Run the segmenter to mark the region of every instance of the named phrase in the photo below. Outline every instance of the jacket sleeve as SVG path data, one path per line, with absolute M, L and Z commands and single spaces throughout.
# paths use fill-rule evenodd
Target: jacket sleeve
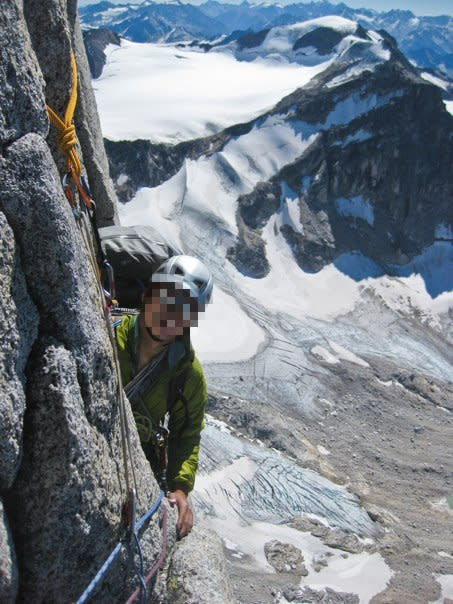
M 170 414 L 167 478 L 170 490 L 179 488 L 188 493 L 193 489 L 198 465 L 198 460 L 201 432 L 204 426 L 204 417 L 207 395 L 205 379 L 199 362 L 195 359 L 192 364 L 192 368 L 186 381 L 184 389 L 187 405 L 182 401 L 178 401 Z

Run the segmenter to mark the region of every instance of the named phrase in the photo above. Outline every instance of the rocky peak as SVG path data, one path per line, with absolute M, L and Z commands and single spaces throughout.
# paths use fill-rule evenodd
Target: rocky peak
M 435 241 L 437 225 L 451 222 L 451 177 L 449 169 L 453 158 L 450 134 L 453 120 L 444 108 L 440 90 L 422 80 L 390 39 L 383 38 L 392 55 L 373 70 L 361 70 L 360 61 L 333 65 L 310 83 L 282 100 L 271 113 L 280 116 L 305 138 L 316 134 L 316 138 L 302 155 L 275 175 L 268 183 L 259 183 L 253 192 L 239 197 L 239 245 L 229 250 L 229 256 L 242 271 L 252 258 L 251 266 L 257 266 L 256 257 L 263 248 L 262 242 L 257 247 L 257 237 L 272 215 L 281 213 L 290 198 L 298 207 L 299 221 L 281 224 L 279 228 L 303 269 L 315 272 L 345 253 L 358 250 L 391 273 L 391 265 L 406 264 Z M 265 275 L 267 263 L 264 257 L 255 276 Z

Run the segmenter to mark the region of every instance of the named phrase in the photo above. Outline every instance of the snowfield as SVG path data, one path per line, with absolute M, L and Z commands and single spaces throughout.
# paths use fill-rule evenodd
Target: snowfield
M 95 92 L 104 136 L 112 140 L 148 139 L 154 142 L 174 143 L 214 134 L 229 126 L 251 120 L 270 109 L 285 96 L 305 85 L 336 61 L 351 63 L 350 51 L 358 47 L 363 56 L 359 64 L 355 60 L 346 73 L 333 80 L 328 86 L 335 86 L 355 77 L 363 70 L 373 70 L 377 64 L 389 59 L 390 52 L 384 49 L 382 36 L 372 31 L 367 42 L 355 35 L 357 23 L 341 17 L 323 17 L 292 25 L 272 28 L 262 43 L 256 47 L 239 50 L 235 42 L 214 48 L 210 52 L 169 44 L 134 43 L 123 39 L 120 47 L 109 45 L 106 50 L 107 62 L 102 74 L 94 83 Z M 331 28 L 344 36 L 328 55 L 320 55 L 314 48 L 292 49 L 300 37 L 318 28 Z
M 227 294 L 218 288 L 214 286 L 213 297 L 213 302 L 207 306 L 206 311 L 199 321 L 199 327 L 191 328 L 191 339 L 200 361 L 228 361 L 234 358 L 238 360 L 244 360 L 255 355 L 260 347 L 265 341 L 265 333 L 256 323 L 251 320 L 237 302 L 234 296 Z
M 101 77 L 93 82 L 104 136 L 112 140 L 123 140 L 146 139 L 156 142 L 174 143 L 212 134 L 234 124 L 249 121 L 273 107 L 280 99 L 308 82 L 328 65 L 328 61 L 311 67 L 304 67 L 294 64 L 263 60 L 238 62 L 231 52 L 205 52 L 178 48 L 172 45 L 135 43 L 123 40 L 120 48 L 112 45 L 107 50 L 108 60 Z

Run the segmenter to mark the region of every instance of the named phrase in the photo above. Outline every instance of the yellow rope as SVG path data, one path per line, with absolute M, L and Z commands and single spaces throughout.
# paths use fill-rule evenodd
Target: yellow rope
M 76 151 L 75 146 L 77 142 L 75 127 L 73 123 L 73 118 L 77 100 L 77 85 L 78 81 L 76 60 L 73 52 L 71 52 L 72 82 L 72 87 L 68 104 L 65 113 L 64 120 L 60 118 L 56 112 L 46 104 L 47 111 L 50 118 L 60 132 L 59 143 L 59 147 L 66 157 L 68 171 L 74 170 L 75 173 L 79 178 L 81 174 L 81 164 Z
M 102 307 L 114 356 L 114 363 L 118 380 L 118 388 L 123 459 L 127 492 L 130 493 L 132 485 L 130 479 L 128 461 L 131 468 L 135 492 L 137 492 L 137 480 L 134 466 L 132 462 L 132 452 L 129 427 L 122 384 L 118 353 L 116 347 L 116 342 L 108 310 L 105 306 L 105 298 L 96 263 L 96 256 L 88 226 L 86 214 L 82 213 L 78 219 L 84 241 L 87 248 L 101 298 L 103 302 Z M 92 201 L 80 182 L 82 167 L 75 148 L 77 140 L 73 118 L 77 100 L 77 87 L 78 81 L 76 60 L 73 52 L 71 52 L 72 82 L 72 87 L 69 100 L 63 120 L 46 104 L 47 111 L 50 118 L 60 132 L 59 147 L 66 156 L 67 168 L 71 173 L 73 181 L 86 206 L 92 210 Z

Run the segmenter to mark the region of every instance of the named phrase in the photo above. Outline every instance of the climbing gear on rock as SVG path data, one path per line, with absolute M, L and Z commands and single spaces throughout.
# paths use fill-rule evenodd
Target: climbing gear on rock
M 81 177 L 81 164 L 75 148 L 77 141 L 75 127 L 73 123 L 73 118 L 77 100 L 77 89 L 78 81 L 76 61 L 74 53 L 72 51 L 70 55 L 71 60 L 72 76 L 72 86 L 69 101 L 65 112 L 64 119 L 60 118 L 56 112 L 46 104 L 46 106 L 49 116 L 57 128 L 60 132 L 59 145 L 61 151 L 66 157 L 68 173 L 73 171 L 77 177 Z
M 161 506 L 162 512 L 162 547 L 160 555 L 148 574 L 144 577 L 145 589 L 146 587 L 162 565 L 165 558 L 167 545 L 167 517 L 168 513 L 166 507 L 162 505 L 165 493 L 161 491 L 158 498 L 147 512 L 134 524 L 133 531 L 137 538 L 140 530 L 145 526 Z M 121 540 L 115 547 L 97 572 L 95 576 L 76 602 L 76 604 L 83 604 L 89 600 L 98 586 L 100 585 L 111 565 L 117 557 L 123 547 L 127 547 L 125 540 Z M 141 585 L 126 602 L 135 601 L 138 596 L 143 592 L 142 582 L 140 581 Z
M 72 188 L 76 191 L 83 203 L 82 209 L 87 212 L 91 223 L 97 246 L 95 256 L 108 284 L 107 297 L 110 301 L 115 298 L 115 290 L 113 270 L 102 249 L 96 215 L 96 207 L 87 182 L 82 173 L 82 166 L 76 150 L 77 139 L 75 126 L 73 122 L 74 114 L 77 101 L 77 88 L 78 82 L 77 67 L 74 53 L 71 51 L 72 86 L 68 103 L 63 120 L 48 104 L 46 106 L 49 117 L 60 133 L 59 144 L 60 149 L 66 157 L 66 172 L 62 179 L 63 190 L 73 210 L 76 220 L 80 221 L 81 211 L 76 208 L 75 198 Z

